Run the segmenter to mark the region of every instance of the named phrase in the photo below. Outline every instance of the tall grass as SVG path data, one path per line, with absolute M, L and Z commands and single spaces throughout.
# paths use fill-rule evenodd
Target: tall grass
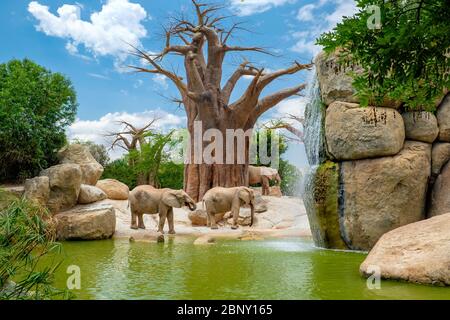
M 47 209 L 23 199 L 16 198 L 4 191 L 0 190 L 0 299 L 14 300 L 19 299 L 66 299 L 71 297 L 69 290 L 61 290 L 53 287 L 54 273 L 63 261 L 58 257 L 62 246 L 55 242 L 55 227 L 52 218 Z

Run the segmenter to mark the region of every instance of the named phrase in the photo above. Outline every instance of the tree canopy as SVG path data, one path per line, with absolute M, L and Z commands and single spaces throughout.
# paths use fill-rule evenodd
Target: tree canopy
M 30 60 L 13 60 L 4 64 L 0 64 L 0 163 L 0 180 L 15 180 L 29 177 L 35 174 L 40 170 L 56 162 L 56 151 L 66 143 L 65 129 L 75 120 L 77 105 L 76 93 L 69 79 L 58 73 L 53 73 Z
M 355 76 L 354 85 L 363 104 L 367 105 L 370 97 L 375 97 L 375 101 L 379 103 L 386 97 L 404 102 L 407 108 L 434 110 L 437 100 L 443 95 L 443 91 L 450 86 L 449 72 L 450 68 L 450 0 L 356 0 L 359 12 L 352 17 L 347 17 L 330 32 L 322 34 L 317 41 L 318 45 L 323 45 L 326 52 L 340 50 L 343 60 L 349 57 L 365 69 L 364 74 Z M 378 26 L 376 21 L 378 11 L 380 20 Z

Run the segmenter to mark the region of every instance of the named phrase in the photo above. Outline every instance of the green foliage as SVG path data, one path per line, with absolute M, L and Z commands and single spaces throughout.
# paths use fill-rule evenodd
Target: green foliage
M 21 199 L 14 198 L 0 190 L 0 201 L 3 205 L 0 214 L 0 299 L 15 300 L 36 299 L 67 298 L 71 297 L 67 290 L 60 290 L 52 286 L 55 270 L 60 266 L 61 262 L 56 261 L 54 256 L 60 252 L 60 245 L 54 242 L 55 232 L 51 217 L 46 209 Z M 40 263 L 43 259 L 47 260 L 45 264 Z
M 104 145 L 97 144 L 91 141 L 83 141 L 76 139 L 72 143 L 79 144 L 80 144 L 88 147 L 91 154 L 97 162 L 101 164 L 104 167 L 109 163 L 110 159 L 109 154 L 108 156 L 108 151 Z
M 29 60 L 13 60 L 5 64 L 0 64 L 0 163 L 0 181 L 22 179 L 34 175 L 42 169 L 56 163 L 56 151 L 66 143 L 65 128 L 74 122 L 77 107 L 76 94 L 70 81 L 61 74 L 51 72 Z
M 299 190 L 299 184 L 302 178 L 302 174 L 297 168 L 297 167 L 291 164 L 287 161 L 283 159 L 280 159 L 279 173 L 282 180 L 281 185 L 281 190 L 284 195 L 291 196 L 299 196 L 300 191 Z
M 167 161 L 162 163 L 159 170 L 158 174 L 158 178 L 161 186 L 177 190 L 184 188 L 184 163 L 175 163 L 171 161 Z
M 183 176 L 184 172 L 183 165 L 179 165 L 170 160 L 169 154 L 171 149 L 180 143 L 179 139 L 173 138 L 173 131 L 168 134 L 154 133 L 147 133 L 145 141 L 140 150 L 132 150 L 121 159 L 112 162 L 105 166 L 105 168 L 102 179 L 108 179 L 106 178 L 116 179 L 128 185 L 132 189 L 141 184 L 150 184 L 159 187 L 163 187 L 183 189 Z
M 355 76 L 354 84 L 363 105 L 368 105 L 370 97 L 374 97 L 378 104 L 386 97 L 404 102 L 406 107 L 413 109 L 424 109 L 431 110 L 435 108 L 436 99 L 442 97 L 443 89 L 450 87 L 450 78 L 449 74 L 450 66 L 450 0 L 409 0 L 405 1 L 389 0 L 355 0 L 360 10 L 354 17 L 346 17 L 333 31 L 322 34 L 317 43 L 324 46 L 326 52 L 340 51 L 342 62 L 349 62 L 348 58 L 364 67 L 366 71 L 361 75 Z M 381 19 L 382 27 L 378 29 L 368 29 L 367 20 L 372 21 L 372 11 L 364 9 L 370 5 L 377 5 L 381 10 Z
M 135 172 L 129 164 L 127 158 L 123 158 L 119 159 L 113 161 L 109 163 L 104 167 L 104 171 L 101 179 L 114 179 L 118 180 L 127 185 L 131 190 L 137 186 L 137 176 Z

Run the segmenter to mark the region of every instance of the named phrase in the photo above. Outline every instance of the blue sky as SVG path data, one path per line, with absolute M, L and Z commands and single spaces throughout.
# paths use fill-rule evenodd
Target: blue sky
M 183 127 L 185 123 L 184 112 L 176 105 L 168 101 L 167 97 L 177 96 L 177 91 L 168 80 L 150 75 L 130 73 L 125 65 L 135 63 L 127 54 L 127 42 L 157 53 L 164 44 L 162 29 L 168 18 L 178 12 L 192 13 L 190 0 L 170 0 L 166 1 L 142 0 L 36 0 L 3 0 L 0 5 L 0 37 L 2 45 L 0 52 L 0 63 L 15 58 L 20 59 L 29 58 L 55 72 L 63 73 L 71 79 L 77 92 L 79 105 L 77 122 L 67 131 L 71 138 L 77 137 L 105 143 L 102 133 L 115 129 L 115 121 L 121 119 L 142 123 L 157 113 L 162 116 L 161 127 Z M 237 54 L 229 56 L 224 67 L 224 79 L 232 72 L 244 57 L 267 70 L 275 70 L 289 66 L 293 61 L 308 62 L 321 49 L 314 45 L 314 40 L 321 32 L 329 30 L 345 15 L 350 15 L 355 11 L 354 0 L 222 0 L 226 5 L 225 14 L 235 14 L 231 21 L 246 21 L 244 26 L 252 32 L 241 31 L 233 40 L 233 44 L 264 46 L 276 53 L 276 57 L 259 54 Z M 283 102 L 273 110 L 264 115 L 266 119 L 281 116 L 286 113 L 302 113 L 305 98 L 295 97 Z M 267 93 L 304 82 L 310 77 L 306 72 L 285 78 L 270 86 Z M 292 146 L 288 158 L 301 167 L 305 162 L 302 146 Z M 250 79 L 241 79 L 233 97 L 238 98 L 248 84 Z M 170 57 L 165 64 L 182 69 L 179 57 Z

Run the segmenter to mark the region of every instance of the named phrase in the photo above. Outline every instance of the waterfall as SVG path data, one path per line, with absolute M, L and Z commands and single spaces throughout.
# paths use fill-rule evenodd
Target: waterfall
M 314 190 L 316 186 L 316 173 L 320 164 L 324 162 L 325 158 L 324 124 L 325 112 L 321 99 L 319 83 L 317 75 L 314 69 L 312 78 L 308 86 L 307 95 L 308 101 L 305 110 L 304 135 L 304 142 L 307 158 L 310 166 L 305 175 L 303 183 L 302 194 L 303 199 L 308 216 L 311 230 L 315 244 L 319 247 L 325 247 L 324 237 L 321 233 L 320 222 L 317 213 Z
M 307 95 L 307 99 L 308 101 L 305 110 L 304 137 L 304 142 L 307 158 L 310 166 L 315 166 L 321 163 L 324 157 L 323 150 L 324 141 L 323 136 L 323 131 L 324 115 L 320 93 L 319 83 L 315 69 L 313 72 L 313 76 L 308 86 Z

